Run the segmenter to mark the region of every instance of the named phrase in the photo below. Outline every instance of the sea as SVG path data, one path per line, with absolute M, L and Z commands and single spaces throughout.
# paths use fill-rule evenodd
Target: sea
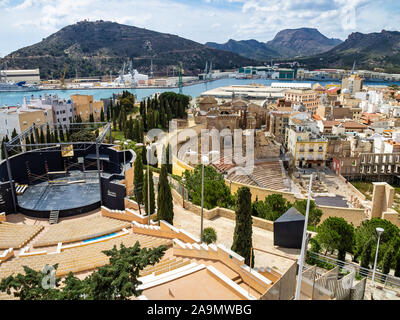
M 84 89 L 62 90 L 45 90 L 30 92 L 0 92 L 0 107 L 5 105 L 10 106 L 22 105 L 24 96 L 26 97 L 28 102 L 32 94 L 36 97 L 46 94 L 51 95 L 56 94 L 63 99 L 69 99 L 71 95 L 78 94 L 89 95 L 93 95 L 94 100 L 98 100 L 111 97 L 113 93 L 119 93 L 126 90 L 136 95 L 139 101 L 156 93 L 171 91 L 178 93 L 180 89 L 176 88 L 139 88 L 135 89 Z M 215 88 L 233 85 L 262 84 L 267 86 L 274 82 L 283 82 L 283 81 L 264 79 L 247 79 L 225 78 L 209 82 L 205 82 L 182 87 L 183 93 L 194 98 L 199 96 L 204 92 Z M 400 86 L 400 82 L 366 82 L 365 86 L 382 86 L 396 84 Z M 330 84 L 338 84 L 341 82 L 329 81 L 322 82 L 318 81 L 302 81 L 302 82 L 314 84 L 318 82 L 323 85 Z

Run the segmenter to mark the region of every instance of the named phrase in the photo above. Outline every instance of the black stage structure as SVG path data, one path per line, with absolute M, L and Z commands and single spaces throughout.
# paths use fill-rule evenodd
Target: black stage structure
M 274 221 L 274 245 L 286 248 L 301 248 L 302 244 L 302 240 L 305 220 L 305 217 L 294 207 L 290 207 L 284 214 Z
M 9 142 L 4 144 L 5 160 L 0 163 L 0 210 L 7 214 L 19 212 L 33 217 L 48 218 L 51 212 L 56 211 L 61 218 L 91 211 L 104 205 L 112 209 L 124 209 L 123 201 L 126 195 L 125 185 L 118 182 L 124 179 L 123 170 L 127 170 L 123 159 L 131 165 L 135 155 L 129 150 L 120 151 L 113 148 L 112 139 L 111 123 L 98 122 L 96 123 L 75 123 L 67 125 L 56 124 L 50 125 L 44 124 L 39 126 L 35 124 L 14 138 Z M 93 141 L 36 143 L 40 140 L 38 132 L 49 132 L 58 136 L 62 133 L 63 137 L 67 129 L 69 133 L 85 130 L 99 133 Z M 109 134 L 109 143 L 104 143 Z M 20 152 L 20 153 L 10 156 L 10 153 Z

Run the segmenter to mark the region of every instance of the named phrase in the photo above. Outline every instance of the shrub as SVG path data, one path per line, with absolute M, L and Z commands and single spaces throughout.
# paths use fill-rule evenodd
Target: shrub
M 215 230 L 211 227 L 210 227 L 203 229 L 203 234 L 202 241 L 206 243 L 207 244 L 215 243 L 217 239 L 217 235 Z

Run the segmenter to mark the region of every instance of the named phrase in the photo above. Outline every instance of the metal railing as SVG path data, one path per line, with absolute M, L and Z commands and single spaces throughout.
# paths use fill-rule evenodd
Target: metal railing
M 373 270 L 362 267 L 357 264 L 351 262 L 347 262 L 339 260 L 313 252 L 308 252 L 309 257 L 322 262 L 331 264 L 331 265 L 339 267 L 346 270 L 355 270 L 356 274 L 360 276 L 365 277 L 371 280 L 372 276 Z M 400 278 L 390 275 L 382 273 L 378 271 L 375 271 L 375 277 L 374 281 L 382 284 L 385 286 L 391 286 L 400 289 Z

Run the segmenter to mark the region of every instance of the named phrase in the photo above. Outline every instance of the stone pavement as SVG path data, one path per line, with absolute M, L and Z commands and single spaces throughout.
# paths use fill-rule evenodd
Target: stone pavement
M 300 249 L 290 249 L 275 247 L 273 244 L 273 232 L 262 229 L 257 227 L 253 227 L 253 247 L 255 248 L 274 253 L 274 254 L 262 252 L 255 249 L 255 268 L 268 267 L 273 268 L 279 272 L 283 273 L 291 266 L 294 260 L 292 259 L 297 259 L 300 253 Z M 217 243 L 224 244 L 227 248 L 231 248 L 233 240 L 233 236 L 235 225 L 235 221 L 224 217 L 218 217 L 212 220 L 208 220 L 204 219 L 204 228 L 213 227 L 217 234 Z M 185 230 L 191 233 L 196 237 L 200 237 L 200 217 L 194 213 L 182 208 L 182 206 L 174 205 L 174 226 Z

